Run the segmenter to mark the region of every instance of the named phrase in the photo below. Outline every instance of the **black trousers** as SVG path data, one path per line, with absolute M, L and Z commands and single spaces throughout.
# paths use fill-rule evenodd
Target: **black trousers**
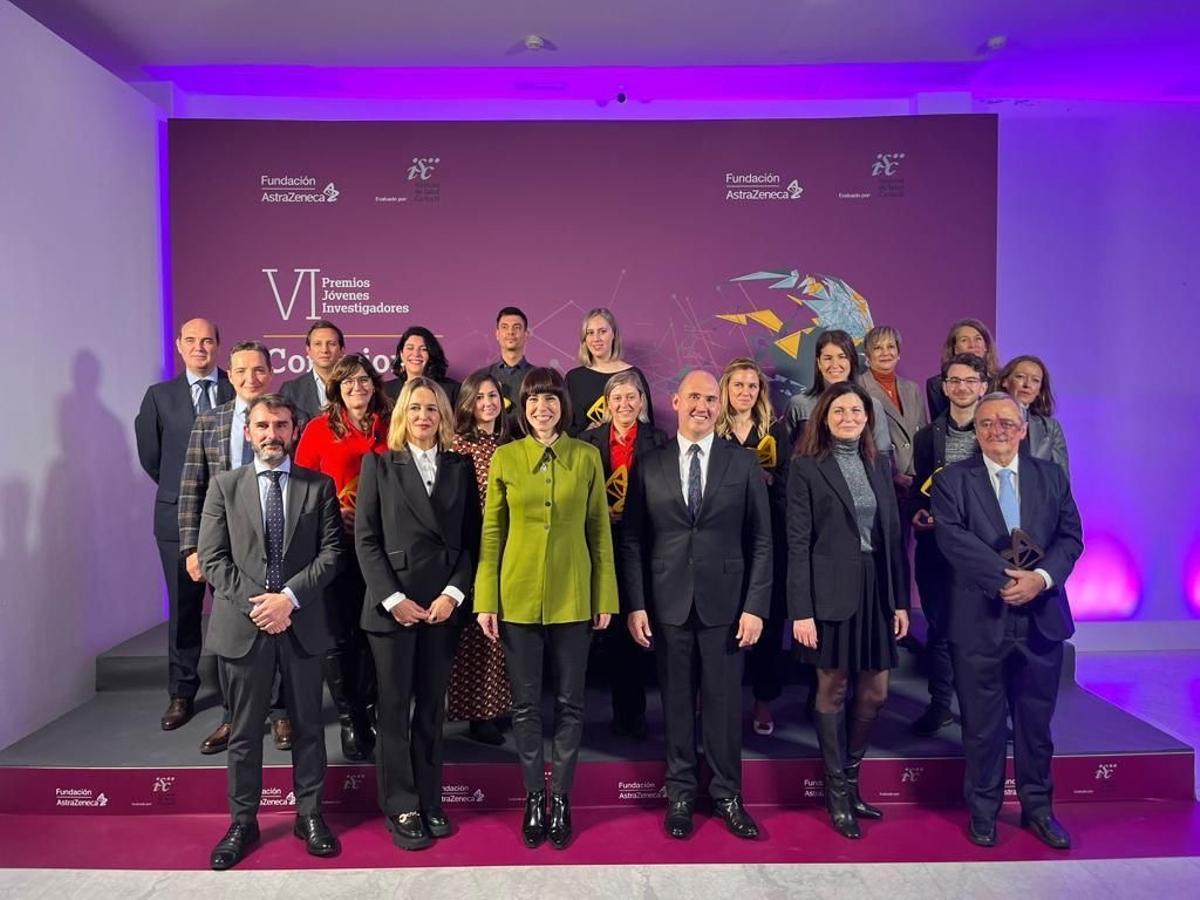
M 428 812 L 441 809 L 445 701 L 459 630 L 456 616 L 446 623 L 431 625 L 418 624 L 387 633 L 367 635 L 374 661 L 378 683 L 376 763 L 380 807 L 386 816 L 421 810 Z
M 603 677 L 608 681 L 611 693 L 613 721 L 627 724 L 644 717 L 646 709 L 646 685 L 653 673 L 652 655 L 636 644 L 630 634 L 622 616 L 614 614 L 610 626 L 604 631 L 597 633 L 597 658 L 603 670 Z
M 500 633 L 511 683 L 513 700 L 513 732 L 527 792 L 545 790 L 544 741 L 541 705 L 544 655 L 548 649 L 552 664 L 555 699 L 551 789 L 554 793 L 565 794 L 571 790 L 582 735 L 586 672 L 591 635 L 591 621 L 546 625 L 500 622 Z
M 685 626 L 656 625 L 656 641 L 666 740 L 666 789 L 670 801 L 694 801 L 698 788 L 695 736 L 696 696 L 698 687 L 701 700 L 701 739 L 705 755 L 713 774 L 708 792 L 715 799 L 726 799 L 741 793 L 741 724 L 742 704 L 741 681 L 743 658 L 735 640 L 736 624 L 709 627 L 702 624 L 693 612 Z
M 994 821 L 1003 801 L 1007 730 L 1006 714 L 1011 713 L 1014 731 L 1014 764 L 1018 794 L 1023 812 L 1037 817 L 1050 811 L 1052 803 L 1051 765 L 1053 754 L 1051 727 L 1063 661 L 1062 643 L 1043 639 L 1027 614 L 1006 610 L 1004 637 L 999 649 L 980 651 L 952 645 L 955 675 L 962 718 L 965 765 L 965 797 L 972 816 L 985 821 Z
M 199 689 L 200 679 L 198 669 L 202 644 L 201 621 L 207 584 L 194 582 L 188 574 L 180 550 L 180 542 L 158 540 L 157 543 L 168 595 L 168 689 L 170 697 L 194 698 Z
M 759 640 L 747 651 L 746 662 L 755 701 L 769 703 L 779 698 L 782 693 L 785 659 L 783 644 L 785 627 L 787 623 L 786 600 L 786 591 L 780 588 L 786 584 L 786 570 L 775 570 L 774 577 L 770 616 L 764 620 L 762 633 Z M 786 547 L 782 557 L 786 560 Z
M 322 711 L 322 679 L 321 656 L 306 654 L 290 630 L 276 636 L 260 632 L 247 655 L 236 659 L 220 657 L 218 662 L 225 675 L 231 714 L 231 732 L 227 753 L 228 789 L 232 819 L 240 824 L 255 821 L 262 789 L 262 765 L 263 725 L 277 672 L 288 696 L 291 715 L 293 782 L 297 813 L 304 816 L 319 813 L 326 766 L 326 757 Z
M 344 716 L 362 713 L 366 707 L 376 704 L 377 682 L 371 647 L 360 623 L 366 588 L 356 557 L 351 548 L 345 556 L 346 563 L 330 589 L 326 609 L 329 623 L 335 639 L 335 646 L 326 654 L 325 675 L 330 694 L 339 715 Z
M 915 551 L 915 571 L 922 611 L 927 623 L 927 629 L 924 653 L 931 704 L 950 710 L 954 694 L 954 667 L 947 634 L 949 595 L 952 573 L 944 557 L 933 543 L 933 535 L 925 532 L 917 539 Z

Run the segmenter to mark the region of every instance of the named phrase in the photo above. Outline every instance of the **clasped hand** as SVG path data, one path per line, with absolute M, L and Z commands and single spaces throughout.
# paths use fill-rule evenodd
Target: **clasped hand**
M 294 608 L 290 599 L 285 593 L 265 593 L 248 598 L 252 608 L 249 615 L 253 623 L 261 630 L 273 635 L 281 633 L 291 626 L 291 616 Z
M 1028 603 L 1035 599 L 1046 587 L 1046 583 L 1042 576 L 1035 571 L 1016 569 L 1004 569 L 1005 574 L 1012 580 L 1000 590 L 1000 597 L 1007 605 L 1020 606 Z

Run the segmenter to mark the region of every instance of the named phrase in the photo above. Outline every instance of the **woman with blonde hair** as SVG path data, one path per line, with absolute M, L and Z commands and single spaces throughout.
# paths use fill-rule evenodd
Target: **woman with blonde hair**
M 609 309 L 598 306 L 587 313 L 581 326 L 578 356 L 581 365 L 567 372 L 565 379 L 566 391 L 570 399 L 573 412 L 567 431 L 572 436 L 577 436 L 587 428 L 607 421 L 604 394 L 605 385 L 610 377 L 618 372 L 631 371 L 641 379 L 648 421 L 653 425 L 653 412 L 647 379 L 640 369 L 625 361 L 620 330 L 614 315 Z

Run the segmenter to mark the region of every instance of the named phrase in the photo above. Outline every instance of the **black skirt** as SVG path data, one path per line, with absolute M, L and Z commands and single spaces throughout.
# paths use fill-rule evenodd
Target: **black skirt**
M 897 649 L 893 631 L 893 614 L 886 606 L 878 589 L 881 578 L 887 577 L 885 573 L 881 573 L 882 555 L 864 552 L 861 556 L 863 590 L 858 610 L 847 621 L 816 620 L 817 650 L 798 645 L 798 658 L 803 663 L 826 669 L 844 669 L 853 671 L 893 669 L 898 664 Z

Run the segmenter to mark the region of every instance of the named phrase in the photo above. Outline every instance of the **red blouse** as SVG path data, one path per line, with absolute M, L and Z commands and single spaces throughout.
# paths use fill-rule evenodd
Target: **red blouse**
M 341 507 L 354 508 L 359 476 L 363 457 L 370 452 L 380 454 L 387 451 L 386 439 L 388 427 L 386 419 L 374 415 L 371 430 L 365 434 L 351 424 L 346 413 L 342 413 L 347 434 L 339 440 L 331 430 L 328 411 L 311 420 L 303 431 L 293 459 L 297 465 L 316 470 L 330 476 L 334 481 Z

